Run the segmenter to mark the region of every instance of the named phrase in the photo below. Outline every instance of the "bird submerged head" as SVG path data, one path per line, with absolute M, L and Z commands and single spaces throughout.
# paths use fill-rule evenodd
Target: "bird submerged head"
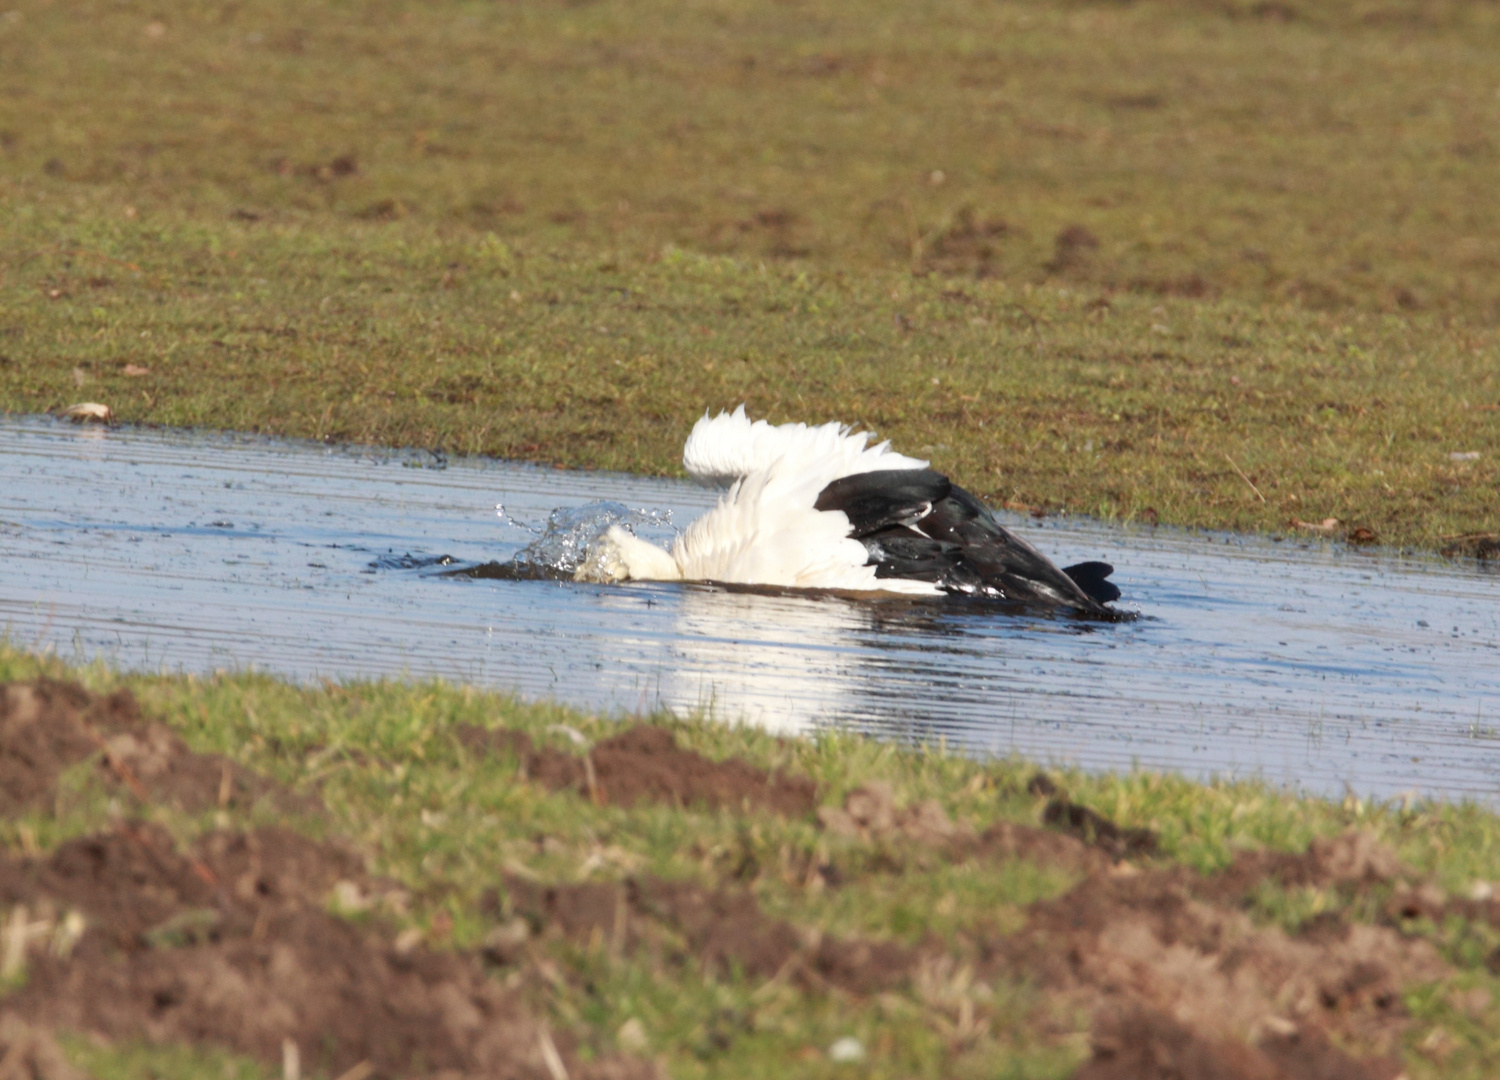
M 681 580 L 682 574 L 671 553 L 637 537 L 618 525 L 613 525 L 589 544 L 582 562 L 574 573 L 574 581 L 606 583 L 630 580 Z

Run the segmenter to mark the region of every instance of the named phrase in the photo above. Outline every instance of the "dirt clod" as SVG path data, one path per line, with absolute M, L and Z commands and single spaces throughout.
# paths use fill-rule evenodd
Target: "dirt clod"
M 1085 873 L 1105 873 L 1113 863 L 1105 853 L 1072 836 L 1047 829 L 1009 822 L 998 822 L 982 833 L 972 850 L 975 855 L 994 860 L 1022 858 L 1047 866 Z
M 954 842 L 973 840 L 973 830 L 966 825 L 954 822 L 936 800 L 927 800 L 901 807 L 896 806 L 893 790 L 889 784 L 877 780 L 847 793 L 842 808 L 819 807 L 818 820 L 825 830 L 834 835 L 870 840 L 901 838 L 936 847 L 951 846 Z
M 1043 814 L 1044 823 L 1059 829 L 1106 853 L 1116 860 L 1153 855 L 1157 852 L 1158 842 L 1155 833 L 1148 829 L 1122 827 L 1088 807 L 1072 802 L 1064 797 L 1057 797 L 1049 802 Z
M 370 875 L 357 853 L 281 827 L 211 831 L 183 847 L 160 825 L 127 820 L 108 830 L 67 840 L 45 855 L 24 857 L 0 849 L 0 908 L 4 910 L 5 975 L 22 983 L 5 997 L 0 1027 L 0 1077 L 71 1080 L 77 1076 L 58 1052 L 49 1032 L 63 1030 L 111 1040 L 209 1044 L 280 1065 L 288 1041 L 296 1046 L 303 1072 L 336 1076 L 358 1067 L 370 1080 L 439 1074 L 450 1079 L 556 1080 L 560 1070 L 576 1080 L 644 1080 L 657 1074 L 650 1063 L 621 1055 L 582 1059 L 569 1032 L 549 1030 L 515 989 L 489 978 L 477 957 L 430 949 L 386 918 L 405 909 L 403 890 Z M 40 680 L 0 686 L 0 812 L 14 813 L 47 802 L 64 770 L 94 760 L 104 781 L 139 801 L 195 810 L 246 806 L 263 799 L 303 809 L 309 804 L 272 782 L 220 757 L 193 753 L 164 725 L 144 718 L 128 691 L 100 697 L 72 684 Z M 356 922 L 332 913 L 330 907 L 369 915 Z
M 1145 1008 L 1106 1011 L 1097 1019 L 1092 1036 L 1093 1057 L 1075 1075 L 1074 1080 L 1166 1080 L 1180 1078 L 1198 1080 L 1285 1080 L 1279 1072 L 1253 1047 L 1240 1043 L 1205 1038 L 1160 1012 Z
M 659 727 L 636 725 L 595 745 L 586 755 L 576 755 L 548 748 L 537 748 L 524 732 L 483 729 L 464 724 L 456 734 L 461 742 L 475 752 L 502 754 L 519 758 L 528 778 L 554 790 L 573 790 L 600 803 L 629 806 L 642 802 L 660 802 L 679 807 L 700 806 L 712 809 L 759 810 L 790 816 L 809 814 L 817 805 L 816 786 L 807 778 L 771 774 L 737 758 L 715 762 L 693 751 L 680 748 L 671 733 Z
M 1083 849 L 1093 849 L 1114 861 L 1153 855 L 1157 850 L 1157 836 L 1148 829 L 1121 827 L 1095 811 L 1058 794 L 1048 804 L 1042 817 L 1045 824 L 1078 842 L 1063 841 L 1054 833 L 1012 823 L 999 823 L 979 837 L 967 823 L 954 822 L 935 799 L 897 806 L 892 788 L 884 782 L 871 782 L 848 793 L 841 808 L 821 807 L 818 812 L 819 823 L 832 835 L 874 841 L 905 839 L 959 858 L 973 854 L 993 858 L 1029 857 L 1044 862 L 1061 862 L 1072 868 L 1100 870 L 1105 864 Z M 1059 789 L 1040 772 L 1027 787 L 1032 793 L 1056 794 Z
M 1390 928 L 1356 924 L 1320 940 L 1290 937 L 1278 928 L 1257 926 L 1236 906 L 1210 903 L 1196 897 L 1198 876 L 1173 868 L 1127 876 L 1091 877 L 1062 896 L 1032 904 L 1028 929 L 1002 943 L 999 951 L 1011 969 L 1026 973 L 1063 995 L 1093 1002 L 1097 1011 L 1137 1006 L 1155 1010 L 1209 1044 L 1269 1045 L 1267 1033 L 1306 1032 L 1333 1033 L 1368 1050 L 1376 1062 L 1395 1051 L 1408 1020 L 1399 988 L 1441 978 L 1448 970 L 1428 942 L 1404 938 Z M 1159 1031 L 1149 1055 L 1200 1053 L 1202 1044 L 1185 1049 Z M 1098 1076 L 1173 1075 L 1168 1073 L 1099 1072 Z M 1254 1070 L 1222 1072 L 1222 1076 L 1259 1076 Z M 1375 1072 L 1347 1072 L 1350 1077 L 1386 1075 L 1374 1065 Z M 1135 1061 L 1148 1051 L 1138 1046 L 1126 1056 Z M 1311 1045 L 1322 1036 L 1304 1035 L 1302 1045 Z M 1100 1070 L 1123 1052 L 1096 1062 Z M 1330 1046 L 1324 1057 L 1343 1054 Z
M 0 859 L 0 886 L 5 900 L 47 917 L 28 958 L 26 985 L 5 1002 L 14 1015 L 40 1029 L 62 1028 L 117 1039 L 210 1043 L 270 1062 L 280 1062 L 286 1039 L 298 1045 L 304 1067 L 336 1075 L 367 1061 L 379 1078 L 410 1075 L 413 1070 L 451 1070 L 453 1075 L 547 1079 L 553 1075 L 542 1047 L 545 1035 L 574 1076 L 651 1076 L 651 1067 L 619 1058 L 589 1065 L 578 1061 L 566 1033 L 548 1033 L 516 993 L 489 979 L 473 958 L 404 944 L 379 920 L 357 924 L 330 914 L 323 906 L 337 883 L 347 882 L 369 897 L 390 891 L 366 875 L 356 856 L 281 829 L 211 833 L 187 852 L 178 852 L 165 831 L 129 824 L 116 831 L 72 841 L 43 860 Z M 64 912 L 81 915 L 82 933 L 63 950 L 50 926 L 65 924 Z
M 1087 228 L 1078 224 L 1072 224 L 1059 231 L 1054 238 L 1054 253 L 1052 259 L 1044 267 L 1050 273 L 1058 274 L 1081 267 L 1088 261 L 1090 253 L 1098 249 L 1100 245 L 1098 238 Z
M 789 923 L 765 915 L 752 893 L 741 889 L 708 889 L 694 883 L 646 877 L 621 883 L 542 886 L 514 878 L 507 879 L 506 892 L 514 909 L 532 924 L 537 933 L 553 932 L 583 944 L 597 939 L 616 952 L 644 947 L 670 952 L 710 974 L 725 975 L 735 971 L 760 981 L 783 974 L 809 987 L 864 994 L 886 990 L 909 978 L 918 953 L 897 943 L 803 935 Z M 677 935 L 686 946 L 685 953 L 664 939 L 663 929 Z M 500 908 L 496 894 L 480 905 L 493 913 Z
M 0 1018 L 0 1077 L 4 1080 L 85 1080 L 84 1074 L 70 1064 L 50 1031 L 30 1025 L 15 1015 L 7 1014 Z
M 491 755 L 505 757 L 514 757 L 524 761 L 533 753 L 533 741 L 525 732 L 501 728 L 486 728 L 463 723 L 456 726 L 454 733 L 459 742 L 471 752 L 480 756 Z
M 1194 886 L 1199 896 L 1228 899 L 1245 896 L 1260 883 L 1269 880 L 1286 887 L 1349 885 L 1386 883 L 1405 876 L 1406 872 L 1397 857 L 1369 832 L 1351 831 L 1336 837 L 1314 839 L 1305 853 L 1250 851 L 1239 853 L 1228 868 Z
M 1294 1029 L 1270 1034 L 1256 1044 L 1206 1037 L 1159 1011 L 1141 1006 L 1103 1012 L 1096 1020 L 1092 1041 L 1093 1057 L 1075 1075 L 1075 1080 L 1248 1080 L 1392 1080 L 1402 1072 L 1398 1061 L 1383 1059 L 1355 1061 L 1337 1049 L 1317 1029 Z
M 940 273 L 953 275 L 964 274 L 979 278 L 994 276 L 1003 245 L 1016 234 L 1016 228 L 1004 220 L 975 210 L 973 206 L 962 206 L 951 220 L 932 232 L 925 251 L 921 252 L 924 265 Z
M 287 791 L 221 755 L 195 753 L 163 724 L 143 718 L 137 702 L 127 689 L 99 697 L 75 684 L 43 679 L 28 683 L 12 683 L 0 688 L 0 813 L 12 814 L 48 801 L 62 772 L 98 754 L 101 777 L 138 798 L 191 812 L 247 807 L 266 797 L 288 811 L 314 810 L 316 802 Z
M 5 686 L 0 694 L 0 811 L 11 814 L 47 800 L 61 771 L 95 753 L 101 747 L 97 735 L 83 717 L 97 705 L 88 693 L 76 685 L 42 681 L 34 684 L 14 683 Z M 99 711 L 113 711 L 111 702 Z

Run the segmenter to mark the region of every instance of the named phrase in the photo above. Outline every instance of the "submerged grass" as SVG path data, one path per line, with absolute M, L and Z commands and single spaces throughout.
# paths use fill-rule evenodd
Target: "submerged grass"
M 608 881 L 641 874 L 751 887 L 767 912 L 823 934 L 914 941 L 982 926 L 1014 929 L 1025 923 L 1024 904 L 1064 892 L 1078 877 L 1066 869 L 1023 860 L 930 865 L 902 849 L 867 845 L 822 831 L 809 819 L 642 805 L 627 810 L 527 783 L 509 760 L 475 759 L 454 736 L 458 724 L 503 725 L 566 748 L 562 724 L 594 741 L 616 730 L 617 720 L 442 683 L 364 682 L 301 688 L 260 675 L 121 676 L 98 664 L 82 669 L 7 648 L 0 650 L 0 682 L 44 676 L 79 679 L 97 691 L 125 686 L 199 751 L 216 751 L 302 790 L 317 790 L 329 814 L 293 826 L 346 839 L 412 894 L 405 920 L 441 948 L 475 948 L 487 929 L 477 913 L 480 895 L 510 872 L 548 882 Z M 916 989 L 858 997 L 702 974 L 697 967 L 555 942 L 549 953 L 559 972 L 544 1004 L 559 1025 L 593 1033 L 606 1049 L 623 1029 L 676 1077 L 832 1076 L 826 1048 L 847 1035 L 862 1040 L 871 1076 L 1064 1076 L 1082 1059 L 1083 1019 L 1058 1015 L 1033 986 L 1000 984 L 984 1002 L 992 1026 L 959 1039 L 943 1029 L 946 1008 Z M 1196 783 L 1155 773 L 1055 774 L 1074 798 L 1127 825 L 1154 828 L 1162 839 L 1161 863 L 1218 869 L 1241 847 L 1302 851 L 1310 840 L 1355 828 L 1371 831 L 1411 866 L 1457 896 L 1500 878 L 1500 819 L 1480 806 L 1325 801 L 1253 783 Z M 954 819 L 980 829 L 999 821 L 1036 822 L 1044 801 L 1026 791 L 1034 768 L 1021 761 L 977 761 L 929 747 L 899 747 L 835 733 L 787 742 L 750 728 L 655 715 L 683 744 L 714 758 L 732 756 L 817 779 L 825 805 L 874 780 L 891 784 L 898 803 L 935 798 Z M 1408 1076 L 1489 1076 L 1500 1059 L 1500 980 L 1492 971 L 1498 938 L 1484 923 L 1407 926 L 1404 932 L 1433 941 L 1455 970 L 1448 981 L 1409 993 Z M 1295 929 L 1321 915 L 1376 922 L 1378 896 L 1267 886 L 1251 906 L 1257 919 Z M 193 1074 L 207 1050 L 85 1047 L 73 1048 L 101 1078 Z M 120 806 L 75 792 L 56 801 L 67 827 L 50 831 L 8 820 L 0 830 L 7 847 L 46 851 L 66 837 L 109 825 Z M 230 824 L 223 812 L 199 822 L 150 806 L 144 811 L 183 838 Z M 822 862 L 840 867 L 836 886 L 805 870 Z M 255 1076 L 252 1066 L 225 1059 L 213 1069 Z
M 1441 549 L 1456 536 L 1496 532 L 1500 418 L 1500 210 L 1490 191 L 1500 93 L 1492 72 L 1500 15 L 1483 3 L 1353 0 L 958 3 L 724 0 L 692 5 L 603 1 L 582 5 L 183 3 L 162 14 L 128 2 L 25 2 L 0 16 L 0 408 L 32 411 L 101 398 L 123 419 L 449 448 L 584 466 L 672 473 L 686 426 L 703 410 L 743 402 L 769 418 L 861 421 L 997 500 L 1125 519 L 1262 530 L 1331 518 L 1390 543 Z

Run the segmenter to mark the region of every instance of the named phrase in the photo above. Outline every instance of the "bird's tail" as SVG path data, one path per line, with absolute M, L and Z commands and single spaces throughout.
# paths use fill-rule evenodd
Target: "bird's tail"
M 1100 561 L 1088 561 L 1062 568 L 1063 572 L 1088 596 L 1101 605 L 1110 603 L 1120 598 L 1121 592 L 1115 585 L 1106 579 L 1114 572 L 1113 565 Z

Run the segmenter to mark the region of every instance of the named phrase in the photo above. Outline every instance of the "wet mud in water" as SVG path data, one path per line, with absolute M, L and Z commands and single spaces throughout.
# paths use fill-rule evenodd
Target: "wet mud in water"
M 902 738 L 1094 768 L 1140 767 L 1263 778 L 1329 794 L 1495 798 L 1500 794 L 1500 575 L 1480 536 L 1450 559 L 1416 558 L 1316 541 L 1279 542 L 1050 519 L 1010 523 L 1055 561 L 1109 560 L 1134 621 L 1101 625 L 1043 612 L 1007 612 L 956 604 L 779 595 L 688 585 L 595 586 L 550 580 L 541 565 L 516 580 L 473 580 L 449 572 L 532 554 L 550 515 L 562 513 L 552 539 L 566 548 L 590 522 L 612 513 L 658 541 L 711 505 L 714 494 L 684 483 L 444 458 L 427 452 L 379 454 L 258 438 L 79 428 L 36 419 L 0 418 L 0 621 L 13 643 L 136 668 L 199 671 L 250 666 L 296 678 L 437 675 L 594 709 L 708 711 L 792 734 L 834 724 Z

